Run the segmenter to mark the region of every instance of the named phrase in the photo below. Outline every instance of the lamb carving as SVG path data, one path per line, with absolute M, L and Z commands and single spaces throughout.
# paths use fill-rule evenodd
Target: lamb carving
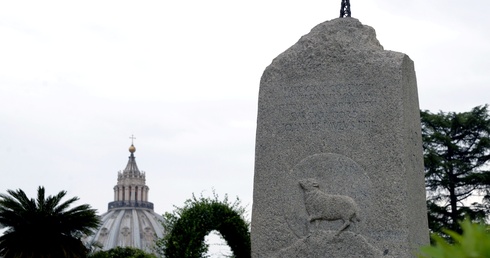
M 335 235 L 337 236 L 345 229 L 350 226 L 351 222 L 359 222 L 360 220 L 358 216 L 359 212 L 358 206 L 351 197 L 343 195 L 335 195 L 327 194 L 321 191 L 320 191 L 318 182 L 313 178 L 304 179 L 298 181 L 305 194 L 305 205 L 309 218 L 309 222 L 315 221 L 315 226 L 318 227 L 318 222 L 321 220 L 333 221 L 338 220 L 343 220 L 343 225 Z

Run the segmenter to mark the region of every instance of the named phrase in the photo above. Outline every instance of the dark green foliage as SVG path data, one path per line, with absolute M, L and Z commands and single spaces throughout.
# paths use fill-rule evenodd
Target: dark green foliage
M 152 254 L 145 253 L 144 251 L 139 249 L 128 247 L 118 247 L 105 251 L 99 251 L 87 257 L 92 258 L 156 258 L 156 256 Z
M 428 193 L 429 227 L 434 232 L 441 232 L 443 227 L 461 233 L 461 228 L 457 222 L 467 216 L 473 221 L 483 219 L 488 213 L 488 206 L 483 203 L 475 203 L 469 204 L 467 198 L 477 193 L 487 193 L 490 185 L 490 173 L 487 166 L 490 159 L 490 118 L 486 105 L 474 108 L 469 112 L 457 113 L 453 112 L 433 114 L 427 111 L 422 111 L 421 114 L 424 155 L 426 186 Z
M 234 256 L 238 258 L 245 257 L 249 258 L 251 254 L 249 224 L 243 219 L 244 209 L 239 207 L 239 200 L 232 204 L 228 203 L 226 196 L 224 201 L 219 201 L 217 196 L 213 199 L 201 197 L 198 200 L 194 195 L 192 199 L 186 201 L 183 208 L 178 208 L 172 213 L 168 213 L 164 214 L 165 221 L 163 226 L 168 234 L 157 242 L 157 246 L 161 249 L 164 255 L 169 258 L 192 257 L 204 257 L 209 247 L 204 243 L 205 236 L 214 230 L 218 231 L 223 237 L 233 252 Z
M 0 223 L 8 228 L 4 235 L 0 237 L 0 256 L 7 258 L 33 258 L 86 257 L 88 250 L 84 245 L 81 240 L 82 235 L 91 233 L 91 230 L 98 228 L 99 221 L 95 210 L 88 205 L 81 205 L 68 209 L 79 197 L 74 197 L 62 203 L 61 200 L 66 195 L 66 191 L 61 191 L 57 195 L 45 197 L 45 189 L 42 187 L 38 187 L 37 200 L 33 198 L 29 199 L 22 190 L 7 190 L 9 195 L 4 194 L 0 194 Z
M 490 257 L 490 235 L 485 224 L 481 223 L 475 224 L 471 223 L 469 219 L 466 219 L 460 224 L 463 232 L 462 234 L 449 230 L 444 230 L 444 232 L 452 238 L 450 242 L 436 234 L 431 235 L 436 245 L 422 247 L 419 256 L 421 258 L 448 258 L 452 257 L 463 258 L 483 258 Z

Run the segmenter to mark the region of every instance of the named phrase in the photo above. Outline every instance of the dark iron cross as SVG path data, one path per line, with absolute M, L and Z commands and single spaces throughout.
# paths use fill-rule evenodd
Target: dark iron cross
M 342 0 L 340 14 L 340 18 L 351 17 L 350 2 L 349 0 Z
M 137 138 L 133 136 L 135 135 L 131 135 L 131 137 L 129 137 L 132 141 L 132 146 L 133 144 L 133 140 Z

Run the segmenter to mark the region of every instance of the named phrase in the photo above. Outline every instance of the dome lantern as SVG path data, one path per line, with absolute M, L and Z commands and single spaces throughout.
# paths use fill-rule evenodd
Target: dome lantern
M 108 211 L 101 215 L 101 224 L 99 229 L 91 235 L 86 237 L 84 240 L 87 244 L 96 244 L 102 250 L 108 250 L 118 246 L 138 248 L 150 253 L 154 253 L 154 243 L 157 238 L 162 238 L 165 233 L 162 225 L 163 217 L 153 211 L 153 203 L 149 202 L 148 197 L 149 188 L 146 184 L 146 176 L 144 171 L 140 171 L 136 164 L 134 153 L 136 149 L 133 144 L 134 136 L 130 136 L 132 142 L 129 151 L 131 154 L 125 169 L 118 172 L 117 183 L 114 187 L 114 201 L 108 203 Z

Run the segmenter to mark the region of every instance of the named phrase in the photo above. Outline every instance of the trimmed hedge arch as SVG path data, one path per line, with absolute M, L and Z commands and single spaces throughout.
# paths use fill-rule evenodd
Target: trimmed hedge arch
M 206 235 L 215 230 L 219 232 L 227 242 L 236 258 L 247 258 L 251 257 L 251 251 L 249 225 L 242 217 L 244 209 L 238 208 L 238 201 L 233 204 L 228 204 L 226 196 L 224 201 L 219 201 L 215 195 L 215 199 L 207 199 L 202 197 L 199 199 L 188 200 L 183 208 L 177 208 L 176 213 L 181 216 L 170 214 L 165 214 L 167 221 L 167 234 L 163 241 L 163 251 L 166 257 L 170 258 L 195 257 L 202 257 L 206 253 L 208 248 L 204 241 Z

